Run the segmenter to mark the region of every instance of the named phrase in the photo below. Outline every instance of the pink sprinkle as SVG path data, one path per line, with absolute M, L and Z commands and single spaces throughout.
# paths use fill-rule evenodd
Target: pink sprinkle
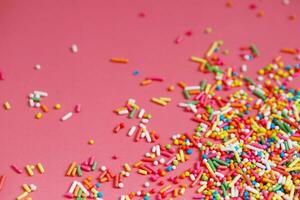
M 95 160 L 95 156 L 93 156 L 89 158 L 89 165 L 92 166 Z
M 4 80 L 4 76 L 2 72 L 0 70 L 0 80 Z
M 90 166 L 82 165 L 81 164 L 81 169 L 84 171 L 88 172 L 92 171 L 91 167 Z
M 190 30 L 186 32 L 185 35 L 188 36 L 192 36 L 193 32 Z
M 144 12 L 140 12 L 139 15 L 139 17 L 146 17 L 146 13 Z
M 250 4 L 249 7 L 249 8 L 253 10 L 257 8 L 258 7 L 254 4 Z
M 175 40 L 175 42 L 174 40 L 175 44 L 178 44 L 182 41 L 183 37 L 182 36 L 178 36 Z
M 71 193 L 66 193 L 64 196 L 67 198 L 73 198 L 73 194 Z
M 13 170 L 19 174 L 22 174 L 22 170 L 18 167 L 15 165 L 11 165 L 11 167 Z
M 146 79 L 148 80 L 157 81 L 161 82 L 165 80 L 163 78 L 155 77 L 147 77 Z
M 78 113 L 81 111 L 81 104 L 77 104 L 75 107 L 75 112 Z

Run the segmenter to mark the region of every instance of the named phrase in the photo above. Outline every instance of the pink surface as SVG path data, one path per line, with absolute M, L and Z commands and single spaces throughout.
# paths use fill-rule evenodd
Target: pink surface
M 244 62 L 239 58 L 239 47 L 255 43 L 262 55 L 253 61 L 248 62 L 251 74 L 276 56 L 282 47 L 300 47 L 300 20 L 290 21 L 287 16 L 295 14 L 299 17 L 300 1 L 291 1 L 290 6 L 285 6 L 279 1 L 234 1 L 233 8 L 227 8 L 224 1 L 200 0 L 165 0 L 157 1 L 135 0 L 130 1 L 114 0 L 105 1 L 97 0 L 48 0 L 28 0 L 24 1 L 2 0 L 0 4 L 0 69 L 4 74 L 5 80 L 0 82 L 0 104 L 8 100 L 12 105 L 12 111 L 0 110 L 0 174 L 7 174 L 7 180 L 0 194 L 0 200 L 12 200 L 23 191 L 20 187 L 23 183 L 35 183 L 38 187 L 38 191 L 32 194 L 33 199 L 47 200 L 62 199 L 73 178 L 64 177 L 66 169 L 72 161 L 81 161 L 90 156 L 95 156 L 100 165 L 105 165 L 114 171 L 119 171 L 124 162 L 134 163 L 153 145 L 144 142 L 136 143 L 126 136 L 126 131 L 121 131 L 118 135 L 112 133 L 113 126 L 125 120 L 127 128 L 139 121 L 119 117 L 112 113 L 113 109 L 124 104 L 128 98 L 132 98 L 154 116 L 148 128 L 154 129 L 159 133 L 163 144 L 169 142 L 169 137 L 173 134 L 192 130 L 196 125 L 189 120 L 190 116 L 175 106 L 182 100 L 181 90 L 177 87 L 174 93 L 167 93 L 166 88 L 170 85 L 182 80 L 190 84 L 197 84 L 202 79 L 207 77 L 197 71 L 197 65 L 187 60 L 192 55 L 202 56 L 213 40 L 220 39 L 225 41 L 224 47 L 230 50 L 230 55 L 223 57 L 227 65 L 239 65 Z M 50 106 L 60 102 L 63 108 L 58 111 L 52 110 L 41 120 L 33 119 L 37 111 L 27 106 L 27 95 L 35 90 L 47 91 L 50 95 L 42 101 Z M 132 177 L 126 180 L 124 189 L 112 189 L 111 184 L 103 184 L 104 199 L 116 199 L 123 193 L 139 190 L 146 179 L 132 173 Z M 8 167 L 12 164 L 22 166 L 42 162 L 46 169 L 46 174 L 32 177 L 17 174 Z M 151 103 L 149 99 L 155 96 L 170 96 L 173 100 L 167 107 L 161 107 Z M 146 76 L 157 76 L 165 78 L 165 82 L 142 87 L 138 83 Z M 82 104 L 82 112 L 74 115 L 71 119 L 65 122 L 59 122 L 60 117 L 74 108 L 77 103 Z M 111 57 L 124 57 L 131 61 L 125 65 L 108 62 Z M 80 51 L 76 54 L 70 53 L 71 44 L 77 44 Z M 214 29 L 212 34 L 206 35 L 202 32 L 208 25 Z M 255 13 L 262 9 L 266 15 L 258 19 Z M 177 45 L 173 42 L 177 36 L 183 36 L 182 42 Z M 256 3 L 258 8 L 254 10 L 249 9 L 250 3 Z M 91 146 L 86 143 L 91 138 L 95 140 L 95 145 Z M 39 71 L 34 70 L 35 64 L 40 64 L 43 68 Z M 183 35 L 189 30 L 193 32 L 191 38 Z M 185 198 L 190 200 L 193 190 L 186 194 Z M 142 18 L 137 15 L 141 12 L 146 12 L 146 17 Z M 139 76 L 132 76 L 134 69 L 140 72 Z M 291 56 L 285 56 L 286 61 L 292 61 Z M 111 160 L 112 155 L 117 155 L 117 160 Z

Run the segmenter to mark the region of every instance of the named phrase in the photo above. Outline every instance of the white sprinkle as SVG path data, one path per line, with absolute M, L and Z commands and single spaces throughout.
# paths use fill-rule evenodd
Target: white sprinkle
M 135 132 L 136 131 L 136 127 L 134 126 L 132 126 L 128 132 L 128 136 L 132 136 Z
M 33 184 L 30 184 L 30 189 L 33 191 L 37 190 L 37 186 Z
M 144 116 L 145 110 L 143 109 L 141 109 L 138 115 L 139 120 L 140 119 Z
M 42 69 L 41 68 L 41 66 L 42 65 L 39 64 L 35 65 L 35 69 L 38 70 Z
M 74 43 L 71 47 L 71 51 L 74 53 L 77 53 L 78 51 L 78 46 L 75 44 Z
M 73 182 L 68 192 L 69 193 L 73 193 L 76 187 L 76 183 L 77 185 L 76 181 L 73 181 Z
M 34 91 L 34 95 L 38 95 L 42 97 L 43 95 L 43 97 L 47 97 L 48 95 L 48 93 L 43 91 Z
M 241 67 L 241 71 L 243 72 L 247 72 L 247 65 L 245 64 L 244 63 Z
M 68 113 L 61 118 L 61 121 L 65 121 L 72 117 L 73 113 L 71 112 Z
M 101 171 L 103 171 L 103 172 L 107 170 L 108 169 L 104 166 L 101 166 Z
M 144 185 L 146 188 L 150 187 L 150 183 L 149 182 L 145 182 Z

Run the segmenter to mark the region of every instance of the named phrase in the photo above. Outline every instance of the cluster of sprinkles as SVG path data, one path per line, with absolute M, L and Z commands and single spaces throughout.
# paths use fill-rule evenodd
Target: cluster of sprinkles
M 32 200 L 31 193 L 37 190 L 37 186 L 34 184 L 22 184 L 23 192 L 16 197 L 17 200 L 21 200 L 25 199 L 28 200 Z M 45 169 L 42 163 L 41 164 L 40 162 L 35 165 L 31 164 L 28 164 L 24 167 L 26 172 L 28 176 L 33 177 L 34 175 L 34 169 L 37 168 L 37 170 L 40 174 L 44 174 L 45 173 Z M 23 174 L 23 170 L 17 166 L 13 164 L 11 167 L 15 172 L 19 174 Z M 3 181 L 5 180 L 1 181 L 1 178 L 0 179 L 0 191 L 3 184 Z M 3 176 L 4 178 L 6 177 L 4 176 Z
M 32 198 L 30 196 L 31 193 L 37 190 L 37 186 L 33 184 L 24 184 L 22 185 L 23 191 L 23 192 L 15 198 L 18 200 L 22 200 L 24 199 L 28 200 L 32 200 Z
M 185 101 L 177 105 L 192 114 L 191 118 L 197 125 L 194 131 L 172 135 L 172 143 L 163 145 L 156 140 L 150 140 L 152 135 L 147 130 L 146 125 L 152 117 L 136 104 L 135 99 L 129 99 L 124 106 L 113 110 L 119 115 L 125 115 L 129 118 L 137 118 L 141 120 L 139 126 L 133 126 L 128 131 L 128 136 L 135 135 L 135 142 L 144 137 L 149 142 L 154 143 L 151 149 L 139 160 L 133 164 L 125 163 L 121 172 L 115 173 L 101 165 L 99 177 L 94 181 L 90 175 L 82 181 L 74 181 L 66 195 L 67 198 L 84 199 L 89 198 L 100 199 L 105 195 L 98 190 L 102 183 L 112 182 L 114 188 L 123 188 L 128 177 L 134 171 L 138 174 L 148 179 L 144 184 L 142 189 L 121 196 L 120 200 L 143 199 L 174 199 L 178 197 L 184 197 L 186 190 L 191 189 L 198 193 L 192 197 L 199 200 L 213 199 L 295 199 L 299 198 L 300 184 L 299 172 L 300 168 L 299 148 L 300 137 L 299 128 L 300 90 L 289 88 L 287 83 L 294 79 L 300 70 L 299 64 L 286 65 L 280 56 L 276 57 L 273 61 L 258 71 L 257 79 L 253 80 L 242 73 L 247 72 L 247 64 L 242 64 L 240 68 L 236 67 L 226 67 L 218 53 L 224 41 L 219 40 L 214 42 L 203 57 L 192 56 L 190 60 L 198 64 L 201 72 L 214 74 L 215 81 L 211 83 L 202 79 L 198 85 L 188 85 L 182 81 L 177 84 L 182 90 Z M 94 156 L 79 165 L 74 161 L 70 166 L 67 172 L 67 176 L 83 176 L 82 171 L 93 171 L 98 168 Z M 178 166 L 189 161 L 191 154 L 199 154 L 198 159 L 186 169 L 174 175 L 167 175 L 171 172 L 175 173 Z M 125 128 L 125 123 L 121 122 L 112 130 L 115 134 Z M 252 44 L 248 49 L 253 56 L 259 56 L 258 50 Z M 218 91 L 229 91 L 235 89 L 225 97 L 217 95 Z M 171 99 L 162 97 L 156 100 L 172 101 Z M 291 53 L 291 50 L 285 49 L 282 53 Z M 170 85 L 168 90 L 172 91 L 176 88 Z M 293 51 L 293 55 L 299 53 Z
M 157 141 L 159 139 L 159 135 L 154 130 L 150 131 L 147 129 L 147 125 L 152 117 L 152 115 L 147 113 L 146 113 L 145 109 L 140 107 L 136 102 L 134 99 L 129 99 L 123 107 L 120 107 L 114 110 L 115 113 L 119 115 L 126 115 L 130 119 L 134 118 L 134 117 L 140 120 L 139 124 L 136 126 L 132 126 L 128 131 L 127 135 L 130 137 L 134 135 L 134 141 L 137 142 L 141 140 L 142 139 L 144 139 L 149 143 Z M 114 133 L 118 133 L 121 129 L 125 128 L 125 124 L 126 123 L 122 122 L 116 126 L 113 131 Z M 160 100 L 164 103 L 166 101 Z M 163 99 L 166 100 L 170 100 L 168 99 Z

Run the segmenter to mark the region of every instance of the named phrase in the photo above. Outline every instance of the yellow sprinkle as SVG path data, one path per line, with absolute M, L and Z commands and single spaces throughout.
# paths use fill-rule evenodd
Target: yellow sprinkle
M 205 184 L 203 185 L 197 189 L 197 193 L 200 193 L 208 186 Z
M 151 101 L 157 104 L 162 106 L 166 106 L 167 104 L 168 103 L 160 99 L 156 98 L 152 98 Z
M 149 173 L 145 170 L 140 169 L 139 168 L 138 173 L 142 175 L 147 175 Z
M 300 159 L 298 158 L 296 158 L 289 166 L 289 167 L 293 167 L 297 164 Z
M 27 185 L 29 184 L 23 184 L 23 186 L 22 186 L 25 191 L 29 193 L 31 192 L 31 190 L 29 186 Z
M 25 198 L 27 196 L 28 196 L 29 193 L 25 191 L 26 192 L 24 192 L 21 194 L 15 199 L 20 200 L 21 200 Z
M 185 158 L 184 153 L 182 149 L 181 148 L 179 154 L 180 152 L 180 158 L 181 162 L 185 162 Z
M 90 139 L 88 142 L 88 144 L 92 145 L 96 142 L 92 139 Z
M 54 105 L 54 108 L 57 110 L 61 109 L 61 104 L 58 104 L 58 103 Z
M 35 116 L 36 119 L 42 119 L 43 115 L 41 112 L 38 112 Z
M 296 171 L 300 170 L 300 166 L 296 166 L 298 167 L 286 168 L 285 172 L 286 171 L 288 172 L 292 171 Z
M 190 60 L 194 62 L 205 64 L 207 63 L 207 59 L 206 61 L 205 59 L 194 56 L 191 56 Z
M 43 163 L 38 163 L 37 165 L 38 171 L 42 174 L 46 173 L 45 172 L 44 168 L 42 164 Z
M 131 168 L 129 164 L 127 163 L 124 164 L 124 169 L 128 172 L 132 171 L 131 170 Z
M 32 170 L 32 167 L 28 165 L 25 166 L 27 167 L 25 167 L 27 172 L 29 176 L 33 176 L 34 174 Z
M 171 102 L 171 98 L 167 97 L 160 97 L 159 99 L 163 101 L 168 102 L 168 103 Z

